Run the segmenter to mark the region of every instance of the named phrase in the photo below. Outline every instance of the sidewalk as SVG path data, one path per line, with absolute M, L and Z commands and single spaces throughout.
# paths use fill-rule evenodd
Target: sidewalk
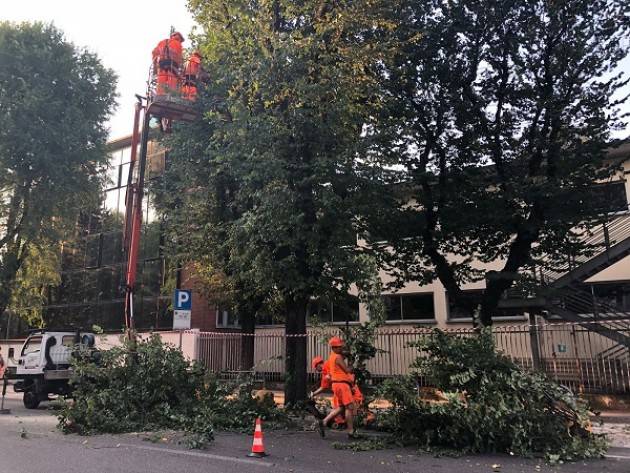
M 602 411 L 599 417 L 593 417 L 593 431 L 597 433 L 606 433 L 611 442 L 611 447 L 625 448 L 630 449 L 630 411 Z M 603 425 L 599 425 L 597 421 L 598 418 L 603 421 Z

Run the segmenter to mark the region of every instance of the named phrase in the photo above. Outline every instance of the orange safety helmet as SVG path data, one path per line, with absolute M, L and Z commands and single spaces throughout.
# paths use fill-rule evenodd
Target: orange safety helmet
M 184 36 L 180 33 L 176 31 L 170 35 L 171 40 L 172 39 L 177 39 L 181 42 L 184 42 L 185 40 Z
M 312 364 L 311 362 L 312 369 L 316 369 L 316 367 L 320 364 L 324 362 L 324 358 L 321 356 L 317 356 L 312 359 Z
M 330 339 L 328 343 L 330 347 L 343 347 L 344 345 L 344 343 L 342 339 L 338 337 L 335 336 Z

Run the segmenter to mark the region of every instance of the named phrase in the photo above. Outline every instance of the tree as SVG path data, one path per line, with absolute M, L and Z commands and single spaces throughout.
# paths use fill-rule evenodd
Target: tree
M 238 295 L 250 303 L 269 296 L 280 299 L 286 318 L 286 403 L 292 404 L 306 396 L 306 321 L 308 305 L 313 297 L 346 292 L 356 273 L 355 200 L 361 198 L 357 156 L 362 155 L 360 138 L 368 111 L 370 78 L 363 67 L 378 59 L 377 49 L 368 50 L 372 11 L 356 4 L 340 5 L 333 2 L 280 0 L 267 2 L 193 0 L 188 3 L 203 32 L 196 38 L 211 79 L 198 104 L 206 123 L 176 130 L 169 145 L 171 166 L 164 179 L 170 194 L 175 196 L 166 207 L 170 225 L 178 227 L 176 239 L 181 242 L 196 236 L 198 254 L 211 255 L 211 261 L 239 287 Z
M 610 144 L 610 131 L 622 126 L 615 93 L 627 82 L 614 69 L 628 51 L 627 2 L 620 0 L 570 0 L 553 2 L 544 0 L 461 0 L 448 1 L 408 2 L 401 10 L 396 35 L 422 38 L 394 51 L 384 61 L 381 73 L 382 95 L 386 103 L 369 127 L 382 186 L 380 204 L 363 212 L 365 227 L 374 240 L 387 240 L 387 244 L 373 244 L 400 283 L 410 279 L 426 283 L 439 279 L 448 291 L 449 299 L 472 314 L 479 311 L 480 323 L 489 326 L 503 294 L 514 284 L 523 268 L 536 263 L 558 265 L 570 243 L 577 252 L 589 250 L 579 239 L 602 210 L 591 191 L 594 182 L 607 180 L 615 168 L 605 161 L 605 150 Z M 464 283 L 486 279 L 486 287 L 480 303 L 461 289 Z M 487 270 L 474 263 L 501 263 L 497 270 Z
M 41 327 L 46 325 L 43 308 L 48 299 L 48 291 L 51 286 L 58 286 L 61 281 L 59 270 L 60 266 L 60 253 L 59 248 L 33 245 L 15 277 L 15 286 L 7 309 L 26 322 L 31 327 Z
M 7 306 L 14 290 L 16 276 L 29 255 L 59 241 L 65 230 L 75 222 L 80 209 L 79 202 L 95 202 L 98 198 L 103 172 L 107 157 L 104 147 L 107 135 L 105 123 L 115 104 L 115 74 L 105 68 L 94 54 L 80 49 L 65 40 L 61 31 L 51 25 L 1 22 L 0 27 L 0 148 L 0 314 Z
M 151 188 L 156 208 L 163 217 L 163 226 L 165 250 L 170 266 L 174 268 L 187 268 L 192 274 L 191 282 L 195 290 L 204 296 L 208 303 L 221 308 L 228 308 L 236 314 L 244 334 L 254 334 L 256 313 L 263 308 L 265 300 L 269 297 L 269 285 L 259 286 L 249 272 L 242 267 L 243 261 L 238 259 L 228 235 L 229 225 L 242 215 L 238 208 L 229 202 L 228 175 L 216 174 L 215 159 L 205 159 L 206 149 L 211 146 L 214 128 L 211 123 L 200 122 L 190 126 L 176 128 L 176 132 L 166 138 L 169 163 L 162 178 L 154 183 Z M 251 370 L 254 364 L 254 337 L 244 336 L 241 343 L 241 370 Z M 173 290 L 173 284 L 167 284 L 166 290 Z M 175 277 L 170 277 L 171 282 L 175 283 Z

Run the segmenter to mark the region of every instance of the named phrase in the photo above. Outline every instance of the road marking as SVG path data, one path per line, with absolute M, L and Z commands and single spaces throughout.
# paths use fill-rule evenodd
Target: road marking
M 606 456 L 605 454 L 605 458 L 616 459 L 621 459 L 630 460 L 630 456 L 622 455 L 611 455 L 607 454 Z
M 245 459 L 219 455 L 213 454 L 181 450 L 147 446 L 142 446 L 130 444 L 120 444 L 120 447 L 125 447 L 151 451 L 168 453 L 191 456 L 238 463 L 249 464 L 267 467 L 271 467 L 275 465 L 274 463 L 249 459 Z

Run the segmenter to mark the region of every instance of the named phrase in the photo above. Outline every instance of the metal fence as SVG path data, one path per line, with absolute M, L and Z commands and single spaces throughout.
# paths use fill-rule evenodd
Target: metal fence
M 568 323 L 500 326 L 492 329 L 497 348 L 523 368 L 543 371 L 551 378 L 580 392 L 601 393 L 630 393 L 630 356 L 628 348 L 587 329 L 579 323 Z M 287 336 L 279 329 L 262 329 L 254 334 L 200 332 L 197 344 L 197 359 L 206 365 L 209 370 L 227 376 L 239 373 L 241 369 L 241 345 L 243 337 L 254 337 L 254 371 L 259 377 L 269 381 L 282 380 L 284 373 L 284 355 Z M 379 379 L 409 373 L 412 362 L 423 354 L 409 344 L 432 333 L 432 329 L 407 327 L 395 329 L 385 327 L 380 329 L 376 337 L 375 345 L 380 351 L 367 365 L 374 378 Z M 326 357 L 329 352 L 326 342 L 331 336 L 340 334 L 336 329 L 309 329 L 306 335 L 307 359 L 320 355 Z M 472 328 L 443 330 L 451 336 L 473 336 L 476 332 Z M 597 322 L 602 326 L 610 326 L 605 322 Z M 309 365 L 308 372 L 314 375 Z

